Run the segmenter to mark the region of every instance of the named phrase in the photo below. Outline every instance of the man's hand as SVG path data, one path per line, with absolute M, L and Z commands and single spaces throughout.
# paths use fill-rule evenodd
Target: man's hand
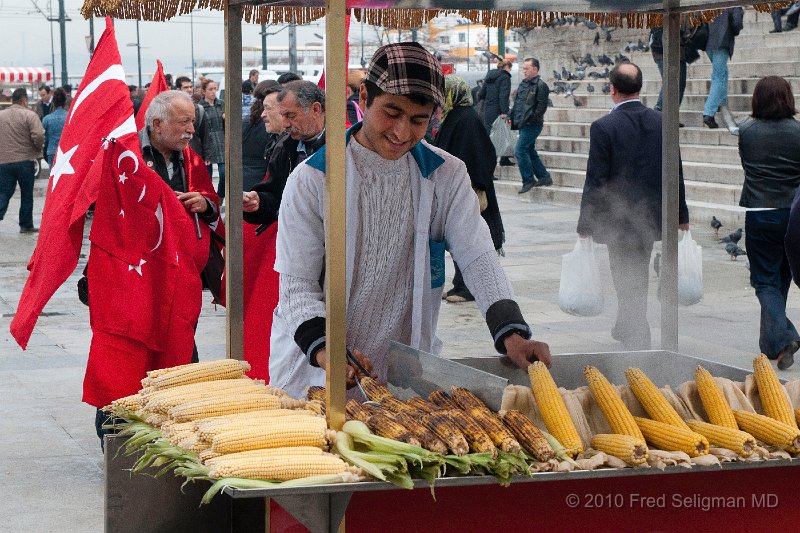
M 249 213 L 257 211 L 259 207 L 260 202 L 258 193 L 254 191 L 251 191 L 243 193 L 243 211 Z
M 551 355 L 549 345 L 542 342 L 531 340 L 527 340 L 517 334 L 512 334 L 507 336 L 504 340 L 507 356 L 519 367 L 525 369 L 534 361 L 538 360 L 542 362 L 549 368 L 551 367 Z
M 176 192 L 177 198 L 182 202 L 186 210 L 192 213 L 203 214 L 209 207 L 207 200 L 201 193 L 195 191 L 182 193 Z
M 356 369 L 355 366 L 348 362 L 346 369 L 347 385 L 348 390 L 356 385 L 356 376 L 360 374 L 363 378 L 363 373 Z M 357 350 L 353 350 L 353 355 L 358 359 L 361 364 L 371 375 L 366 377 L 372 377 L 373 379 L 377 379 L 377 375 L 373 373 L 373 366 L 370 360 L 359 351 Z M 321 348 L 316 354 L 317 363 L 321 369 L 327 369 L 327 362 L 328 364 L 326 348 Z

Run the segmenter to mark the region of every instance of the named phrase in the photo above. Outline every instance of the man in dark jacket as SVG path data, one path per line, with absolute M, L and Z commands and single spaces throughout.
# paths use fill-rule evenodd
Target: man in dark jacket
M 515 150 L 515 155 L 522 180 L 522 188 L 517 192 L 521 194 L 527 192 L 534 186 L 548 186 L 553 184 L 550 174 L 539 157 L 535 147 L 536 140 L 543 130 L 543 117 L 548 106 L 549 87 L 539 76 L 539 60 L 534 58 L 527 58 L 523 61 L 522 68 L 524 78 L 518 87 L 512 114 L 512 129 L 519 129 L 519 137 Z
M 733 56 L 735 38 L 743 28 L 743 9 L 739 7 L 727 9 L 710 23 L 708 29 L 709 33 L 706 48 L 706 52 L 712 64 L 711 83 L 709 94 L 705 103 L 703 114 L 703 124 L 713 129 L 720 127 L 713 118 L 720 106 L 727 104 L 728 88 L 728 61 Z
M 595 242 L 607 244 L 612 277 L 618 299 L 618 311 L 611 337 L 623 343 L 627 350 L 651 349 L 650 328 L 646 318 L 650 258 L 654 241 L 661 240 L 662 164 L 662 114 L 643 105 L 638 98 L 642 83 L 641 69 L 633 63 L 620 63 L 610 72 L 611 96 L 615 106 L 611 113 L 593 122 L 590 131 L 590 148 L 577 231 L 581 238 L 592 237 Z M 680 180 L 679 221 L 681 229 L 688 229 L 688 210 L 685 200 L 682 174 Z

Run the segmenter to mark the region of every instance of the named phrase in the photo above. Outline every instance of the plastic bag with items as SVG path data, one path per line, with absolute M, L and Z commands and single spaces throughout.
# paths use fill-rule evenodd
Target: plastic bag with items
M 559 306 L 562 311 L 569 314 L 579 316 L 597 316 L 603 311 L 604 299 L 599 269 L 594 249 L 593 240 L 589 238 L 579 238 L 573 250 L 562 256 L 562 265 L 559 295 Z

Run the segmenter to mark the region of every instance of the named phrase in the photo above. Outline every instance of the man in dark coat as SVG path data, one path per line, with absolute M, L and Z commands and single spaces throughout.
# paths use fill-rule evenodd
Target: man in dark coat
M 611 113 L 592 123 L 590 130 L 590 148 L 577 231 L 581 238 L 591 237 L 597 242 L 607 244 L 612 277 L 618 299 L 618 311 L 611 337 L 623 343 L 627 350 L 651 349 L 650 328 L 646 318 L 650 258 L 654 241 L 661 240 L 662 164 L 662 114 L 644 106 L 639 99 L 642 82 L 641 70 L 634 63 L 620 63 L 610 72 L 611 96 L 615 105 Z M 683 178 L 681 173 L 680 184 L 679 221 L 681 229 L 688 229 L 688 210 L 685 199 Z

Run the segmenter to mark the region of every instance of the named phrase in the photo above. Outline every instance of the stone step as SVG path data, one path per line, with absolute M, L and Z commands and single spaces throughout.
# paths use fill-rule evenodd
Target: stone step
M 694 144 L 716 146 L 716 145 L 733 146 L 738 146 L 738 138 L 729 134 L 725 129 L 711 130 L 707 128 L 693 127 L 680 128 L 680 140 L 681 144 Z M 542 136 L 558 137 L 563 138 L 589 138 L 590 123 L 576 122 L 549 122 L 550 114 L 545 117 L 549 119 L 545 123 Z

